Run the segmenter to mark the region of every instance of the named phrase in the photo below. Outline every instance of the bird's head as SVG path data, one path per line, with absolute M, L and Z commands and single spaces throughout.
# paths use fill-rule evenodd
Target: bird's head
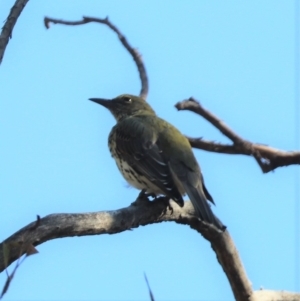
M 148 103 L 144 99 L 140 97 L 128 94 L 123 94 L 113 99 L 90 98 L 90 100 L 99 104 L 107 108 L 113 115 L 117 121 L 119 121 L 127 117 L 138 115 L 155 115 L 155 113 Z

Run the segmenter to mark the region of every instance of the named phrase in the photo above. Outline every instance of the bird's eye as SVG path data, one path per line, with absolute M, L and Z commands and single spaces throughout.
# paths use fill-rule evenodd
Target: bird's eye
M 123 98 L 124 102 L 129 103 L 133 102 L 131 101 L 133 100 L 129 97 L 125 97 Z

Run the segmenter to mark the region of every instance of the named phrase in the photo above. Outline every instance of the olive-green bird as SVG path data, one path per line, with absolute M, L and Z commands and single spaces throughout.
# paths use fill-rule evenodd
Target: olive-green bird
M 144 99 L 133 95 L 125 94 L 112 99 L 89 98 L 93 101 L 107 108 L 113 115 L 118 123 L 112 129 L 109 135 L 108 143 L 111 154 L 123 176 L 130 185 L 152 195 L 164 195 L 174 200 L 179 206 L 183 207 L 184 203 L 182 195 L 188 194 L 194 207 L 196 214 L 201 220 L 214 225 L 222 231 L 226 228 L 213 213 L 207 200 L 214 202 L 204 184 L 203 177 L 188 140 L 173 126 L 164 120 L 158 117 L 154 111 Z

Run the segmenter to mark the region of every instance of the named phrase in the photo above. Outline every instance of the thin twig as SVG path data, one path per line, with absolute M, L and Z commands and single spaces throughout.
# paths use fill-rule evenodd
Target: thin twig
M 141 82 L 141 87 L 140 96 L 146 100 L 148 93 L 149 87 L 149 83 L 145 66 L 143 62 L 141 54 L 135 49 L 131 46 L 125 37 L 117 27 L 111 23 L 107 17 L 103 19 L 83 16 L 83 19 L 79 21 L 68 21 L 45 17 L 44 20 L 45 27 L 48 29 L 50 28 L 50 23 L 68 25 L 72 26 L 81 25 L 89 23 L 94 22 L 106 25 L 113 31 L 116 33 L 122 44 L 131 55 L 137 66 Z
M 144 273 L 144 277 L 148 288 L 150 299 L 151 301 L 155 301 L 155 299 L 150 286 L 148 280 L 147 275 L 146 277 L 146 273 Z
M 4 54 L 10 38 L 12 38 L 12 32 L 15 25 L 22 11 L 29 0 L 17 0 L 11 9 L 9 14 L 2 29 L 0 37 L 0 63 L 1 65 L 4 55 Z

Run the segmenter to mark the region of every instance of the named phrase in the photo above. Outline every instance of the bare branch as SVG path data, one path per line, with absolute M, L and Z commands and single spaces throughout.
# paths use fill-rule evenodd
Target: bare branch
M 113 234 L 121 232 L 144 225 L 166 221 L 175 221 L 185 224 L 191 223 L 191 220 L 196 220 L 193 216 L 194 210 L 192 206 L 188 201 L 182 210 L 176 203 L 172 201 L 173 213 L 166 209 L 165 202 L 158 201 L 146 202 L 148 201 L 139 202 L 136 206 L 136 203 L 128 207 L 112 211 L 103 211 L 94 213 L 74 214 L 53 214 L 38 219 L 26 226 L 11 236 L 0 245 L 0 272 L 6 267 L 4 263 L 4 255 L 2 245 L 13 246 L 9 252 L 10 256 L 6 261 L 7 266 L 20 257 L 19 249 L 18 245 L 31 244 L 35 246 L 52 239 L 67 237 L 106 234 Z M 209 227 L 203 223 L 198 222 L 193 226 L 197 231 Z
M 213 250 L 229 281 L 236 300 L 240 301 L 275 300 L 300 300 L 300 295 L 289 292 L 261 291 L 253 291 L 233 241 L 228 231 L 220 232 L 216 228 L 198 220 L 194 215 L 194 209 L 190 202 L 186 202 L 183 208 L 172 202 L 173 210 L 167 210 L 164 202 L 154 201 L 135 204 L 125 208 L 113 211 L 104 211 L 95 213 L 75 214 L 52 214 L 40 219 L 38 215 L 37 220 L 24 227 L 0 244 L 0 271 L 6 269 L 8 265 L 19 259 L 22 254 L 32 255 L 38 251 L 33 247 L 39 245 L 49 240 L 65 237 L 107 234 L 113 234 L 136 228 L 142 225 L 171 221 L 189 226 L 201 234 L 205 239 L 209 241 Z M 230 154 L 240 154 L 253 156 L 261 168 L 263 172 L 268 172 L 282 166 L 287 166 L 293 164 L 300 164 L 300 152 L 286 152 L 260 144 L 251 143 L 239 136 L 217 117 L 202 107 L 193 97 L 176 105 L 178 110 L 190 110 L 202 116 L 218 129 L 234 143 L 224 144 L 198 139 L 188 138 L 193 147 L 215 152 Z M 148 80 L 146 70 L 140 54 L 136 49 L 132 48 L 120 30 L 106 18 L 102 19 L 90 17 L 84 17 L 79 21 L 67 21 L 44 17 L 44 25 L 49 28 L 50 23 L 75 26 L 94 22 L 106 25 L 117 34 L 122 44 L 131 55 L 137 66 L 141 81 L 141 86 L 140 96 L 146 99 L 148 92 Z M 11 10 L 0 35 L 0 64 L 14 26 L 28 0 L 17 0 Z M 5 293 L 16 269 L 15 269 L 5 285 L 3 292 Z M 149 288 L 150 295 L 152 296 L 151 289 Z
M 187 100 L 185 100 L 182 102 L 177 103 L 175 106 L 178 110 L 188 110 L 194 112 L 198 114 L 207 120 L 223 133 L 226 136 L 231 140 L 236 143 L 244 139 L 240 137 L 235 133 L 221 120 L 216 116 L 202 107 L 200 103 L 195 99 L 192 97 Z
M 117 27 L 111 23 L 107 17 L 103 19 L 91 17 L 87 17 L 83 16 L 83 19 L 79 21 L 67 21 L 46 17 L 44 19 L 45 28 L 50 29 L 50 23 L 68 25 L 72 26 L 81 25 L 89 23 L 94 22 L 106 25 L 117 34 L 121 42 L 126 49 L 131 55 L 137 66 L 141 82 L 141 86 L 140 96 L 146 100 L 148 93 L 149 88 L 149 84 L 146 69 L 143 62 L 141 54 L 135 49 L 131 46 L 125 37 Z
M 0 37 L 0 63 L 1 65 L 4 55 L 4 54 L 10 38 L 12 38 L 12 32 L 17 20 L 25 6 L 29 0 L 17 0 L 14 5 L 11 9 L 9 14 L 2 29 Z
M 247 296 L 251 294 L 251 287 L 246 275 L 245 271 L 239 258 L 238 253 L 228 232 L 220 232 L 214 227 L 201 222 L 194 217 L 194 209 L 190 202 L 186 202 L 183 208 L 179 207 L 176 203 L 172 201 L 173 213 L 170 209 L 166 211 L 165 203 L 158 200 L 151 202 L 144 202 L 121 209 L 113 211 L 104 211 L 95 213 L 75 214 L 52 214 L 40 219 L 37 226 L 37 220 L 31 223 L 17 232 L 0 244 L 0 271 L 4 270 L 6 266 L 4 261 L 3 244 L 11 247 L 9 254 L 9 258 L 5 258 L 8 265 L 20 258 L 20 245 L 26 244 L 36 246 L 52 239 L 67 237 L 106 234 L 112 234 L 121 232 L 144 225 L 166 221 L 174 221 L 178 223 L 188 225 L 203 235 L 211 244 L 214 251 L 216 252 L 218 260 L 222 266 L 230 282 L 234 291 L 237 296 Z M 242 300 L 240 297 L 236 299 Z
M 264 290 L 254 291 L 249 301 L 300 301 L 300 294 L 286 291 L 280 291 Z
M 289 165 L 300 164 L 300 151 L 290 151 L 288 152 L 273 148 L 266 145 L 254 143 L 245 140 L 238 135 L 216 116 L 202 107 L 200 103 L 193 98 L 191 98 L 178 103 L 174 106 L 179 110 L 188 110 L 198 114 L 207 120 L 233 142 L 233 144 L 227 144 L 217 143 L 213 141 L 208 141 L 201 138 L 192 138 L 188 137 L 192 147 L 209 151 L 228 154 L 239 154 L 251 156 L 255 159 L 264 173 L 274 170 L 278 167 L 289 166 Z
M 144 277 L 148 288 L 150 299 L 151 301 L 155 301 L 155 299 L 150 286 L 148 280 L 148 279 L 145 273 L 144 272 Z
M 36 246 L 52 239 L 65 237 L 95 235 L 106 234 L 114 234 L 149 224 L 167 221 L 173 221 L 180 224 L 188 225 L 199 233 L 210 242 L 212 248 L 215 252 L 218 260 L 228 278 L 236 300 L 240 301 L 249 300 L 253 301 L 260 300 L 256 298 L 256 292 L 253 293 L 250 282 L 248 279 L 237 250 L 231 237 L 228 231 L 220 232 L 215 227 L 205 224 L 194 217 L 194 210 L 191 202 L 186 202 L 183 208 L 179 207 L 175 202 L 171 201 L 173 210 L 166 210 L 165 202 L 157 201 L 139 203 L 128 207 L 113 211 L 105 211 L 93 213 L 77 214 L 52 214 L 31 223 L 20 230 L 8 238 L 0 244 L 0 272 L 6 268 L 5 260 L 10 264 L 21 257 L 20 251 L 25 253 L 25 248 L 21 249 L 24 245 L 29 245 Z M 5 258 L 3 245 L 10 246 L 9 258 Z M 273 295 L 278 293 L 271 290 Z

